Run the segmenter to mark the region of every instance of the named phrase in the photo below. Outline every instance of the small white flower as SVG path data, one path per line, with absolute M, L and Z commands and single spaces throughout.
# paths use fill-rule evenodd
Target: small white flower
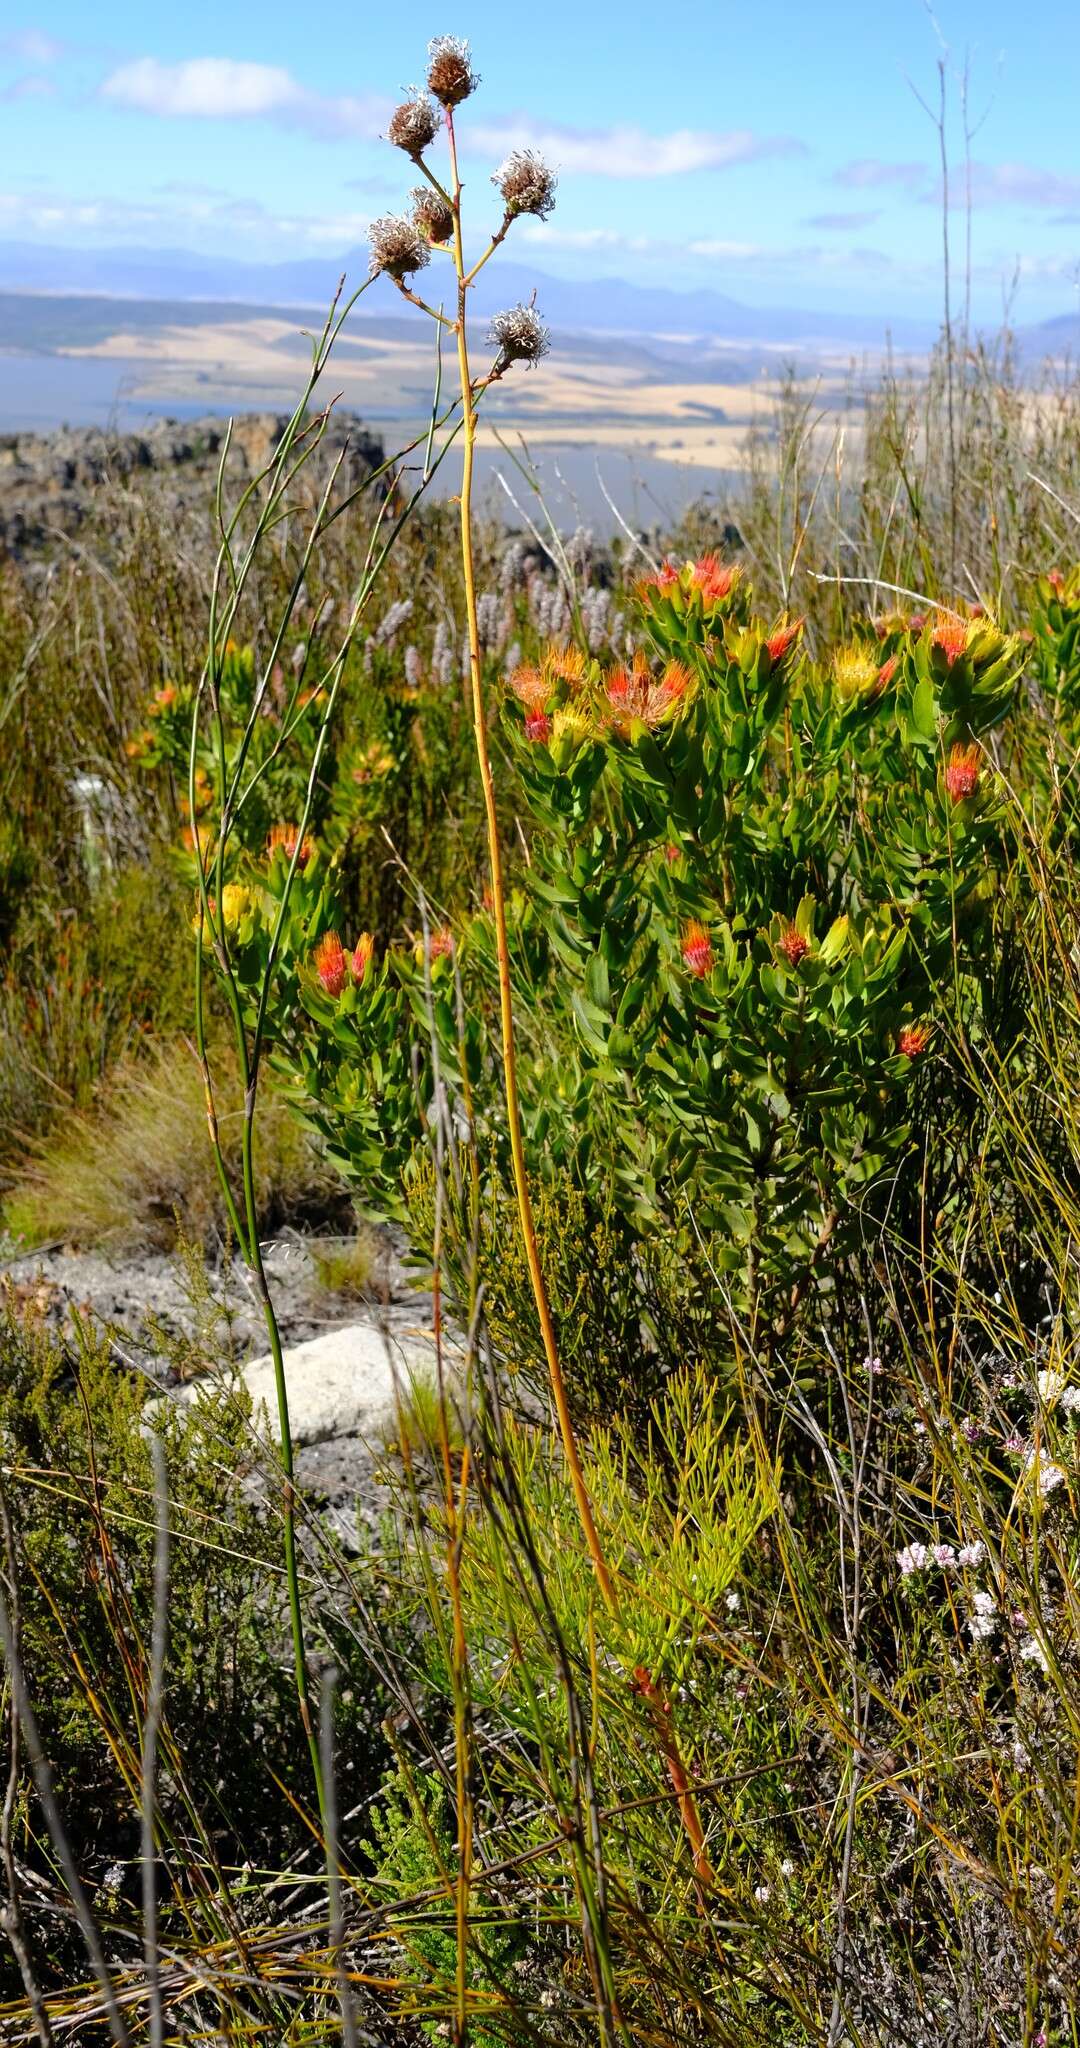
M 1039 1497 L 1045 1499 L 1064 1483 L 1067 1475 L 1063 1467 L 1052 1460 L 1042 1456 L 1034 1446 L 1028 1452 L 1023 1469 L 1023 1477 L 1034 1476 Z
M 1030 1634 L 1021 1643 L 1019 1647 L 1019 1656 L 1022 1661 L 1036 1664 L 1044 1674 L 1048 1672 L 1049 1667 L 1047 1658 L 1044 1648 L 1036 1636 Z
M 973 1596 L 972 1611 L 967 1624 L 969 1633 L 973 1642 L 983 1642 L 988 1640 L 993 1634 L 997 1625 L 998 1611 L 996 1602 L 990 1592 L 978 1591 Z
M 780 1873 L 784 1878 L 789 1879 L 794 1876 L 796 1867 L 794 1861 L 789 1858 L 784 1858 L 780 1865 Z
M 1031 1763 L 1030 1753 L 1022 1741 L 1018 1737 L 1013 1741 L 1011 1753 L 1014 1763 L 1020 1768 L 1025 1768 Z
M 726 1596 L 725 1601 L 725 1605 L 729 1613 L 735 1613 L 740 1607 L 740 1596 L 737 1590 L 732 1590 Z
M 930 1553 L 925 1545 L 919 1542 L 915 1542 L 906 1546 L 896 1554 L 896 1559 L 902 1577 L 908 1578 L 924 1570 L 929 1562 Z
M 935 1563 L 944 1570 L 951 1568 L 957 1563 L 957 1554 L 952 1545 L 944 1544 L 933 1545 L 932 1555 Z
M 768 1885 L 763 1883 L 755 1887 L 753 1895 L 757 1902 L 762 1904 L 767 1903 L 771 1895 L 771 1889 Z
M 1047 1407 L 1053 1406 L 1061 1397 L 1065 1389 L 1065 1376 L 1061 1368 L 1048 1368 L 1038 1372 L 1036 1384 L 1039 1399 Z
M 981 1539 L 960 1547 L 957 1553 L 957 1561 L 960 1566 L 973 1568 L 981 1564 L 986 1555 L 986 1547 Z
M 1080 1386 L 1067 1386 L 1060 1396 L 1060 1406 L 1069 1414 L 1080 1412 Z

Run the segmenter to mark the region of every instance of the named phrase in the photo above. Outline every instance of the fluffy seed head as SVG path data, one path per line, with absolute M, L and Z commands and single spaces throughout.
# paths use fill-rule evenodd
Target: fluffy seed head
M 428 89 L 445 108 L 452 108 L 458 105 L 476 89 L 480 81 L 472 66 L 468 42 L 453 36 L 440 36 L 429 42 Z
M 313 962 L 317 976 L 325 992 L 333 999 L 338 998 L 345 986 L 347 974 L 346 960 L 341 940 L 337 932 L 331 931 L 323 935 L 314 949 Z
M 492 182 L 501 193 L 508 217 L 513 218 L 525 212 L 544 219 L 555 206 L 556 176 L 538 154 L 530 149 L 518 149 L 511 152 L 493 175 Z
M 491 321 L 488 340 L 499 348 L 501 364 L 508 365 L 516 362 L 535 363 L 548 353 L 550 345 L 549 334 L 533 307 L 520 304 L 495 315 Z
M 402 216 L 387 215 L 375 219 L 369 228 L 370 266 L 372 276 L 384 272 L 399 280 L 427 265 L 430 259 L 429 245 L 413 220 Z
M 440 118 L 436 108 L 427 94 L 414 87 L 404 102 L 396 108 L 389 121 L 386 140 L 401 150 L 418 162 L 424 151 L 433 141 L 438 133 Z
M 685 927 L 681 942 L 681 953 L 683 962 L 688 972 L 696 978 L 705 978 L 711 970 L 714 963 L 714 955 L 706 927 L 699 922 L 693 920 Z
M 450 207 L 432 187 L 422 186 L 412 190 L 409 195 L 412 205 L 412 220 L 419 232 L 427 242 L 437 246 L 444 245 L 449 241 L 453 231 L 453 213 Z
M 948 796 L 953 803 L 959 803 L 973 796 L 980 779 L 981 761 L 980 750 L 976 744 L 965 746 L 956 743 L 951 750 L 945 770 L 945 783 Z

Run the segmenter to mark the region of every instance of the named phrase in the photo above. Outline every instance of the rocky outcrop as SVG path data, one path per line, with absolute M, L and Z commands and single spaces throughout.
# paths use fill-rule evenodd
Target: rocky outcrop
M 152 480 L 166 483 L 173 498 L 187 504 L 210 500 L 228 425 L 226 419 L 210 416 L 192 421 L 158 420 L 136 434 L 67 427 L 50 434 L 12 433 L 0 434 L 0 551 L 16 555 L 36 553 L 77 532 L 97 491 L 110 483 L 135 488 Z M 338 485 L 343 496 L 383 461 L 383 444 L 354 415 L 332 415 L 316 459 L 322 471 L 345 449 Z M 270 459 L 289 420 L 284 412 L 240 415 L 234 423 L 229 459 L 232 476 L 256 474 Z

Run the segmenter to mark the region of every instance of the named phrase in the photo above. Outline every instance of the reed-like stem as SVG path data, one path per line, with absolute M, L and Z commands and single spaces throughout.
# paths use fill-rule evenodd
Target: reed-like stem
M 496 944 L 505 1099 L 519 1222 L 568 1472 L 599 1588 L 609 1610 L 616 1606 L 614 1585 L 602 1549 L 573 1428 L 552 1315 L 539 1252 L 524 1153 L 521 1122 L 504 883 L 497 808 L 491 768 L 481 670 L 472 521 L 476 417 L 466 326 L 467 296 L 470 280 L 465 264 L 461 216 L 461 189 L 452 111 L 447 110 L 446 123 L 451 167 L 451 202 L 454 220 L 454 262 L 458 285 L 456 335 L 463 424 L 463 464 L 459 504 L 462 568 L 466 605 L 473 725 L 484 807 Z

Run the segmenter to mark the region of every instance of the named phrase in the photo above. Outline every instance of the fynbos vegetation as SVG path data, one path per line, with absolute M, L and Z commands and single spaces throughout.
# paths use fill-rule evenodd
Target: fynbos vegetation
M 277 1427 L 229 1380 L 198 1404 L 153 1399 L 135 1358 L 80 1315 L 58 1333 L 23 1289 L 8 1287 L 0 1336 L 0 1629 L 6 1663 L 0 2036 L 12 2042 L 604 2044 L 1060 2048 L 1077 2040 L 1080 1396 L 1080 954 L 1076 764 L 1080 738 L 1080 394 L 1021 399 L 1010 359 L 945 348 L 926 376 L 872 395 L 854 469 L 814 435 L 792 389 L 723 523 L 702 509 L 675 535 L 503 533 L 474 512 L 477 415 L 549 346 L 535 306 L 510 306 L 480 338 L 468 294 L 521 217 L 551 213 L 555 177 L 526 149 L 494 170 L 501 220 L 474 252 L 456 150 L 479 81 L 466 44 L 444 36 L 386 132 L 418 184 L 371 232 L 371 263 L 432 327 L 431 424 L 410 447 L 356 464 L 321 390 L 348 305 L 336 303 L 315 346 L 310 383 L 264 459 L 239 472 L 224 438 L 212 514 L 105 491 L 69 557 L 8 567 L 0 593 L 0 722 L 20 743 L 4 751 L 0 883 L 3 1158 L 13 1236 L 232 1242 L 263 1310 Z M 392 1228 L 433 1308 L 432 1379 L 402 1388 L 397 1430 L 379 1450 L 380 1520 L 348 1543 L 300 1485 L 266 1232 L 285 1218 L 340 1223 L 347 1204 L 371 1231 Z M 366 1287 L 375 1237 L 335 1259 L 352 1292 Z M 213 1311 L 176 1368 L 214 1363 Z M 461 466 L 454 506 L 427 503 L 442 464 Z

